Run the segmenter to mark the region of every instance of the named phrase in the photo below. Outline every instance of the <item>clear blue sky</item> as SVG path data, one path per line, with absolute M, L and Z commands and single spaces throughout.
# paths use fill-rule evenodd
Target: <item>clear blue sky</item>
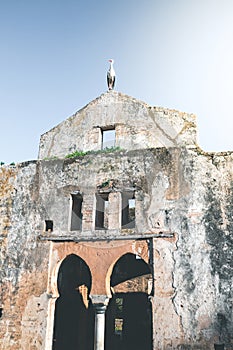
M 106 79 L 109 58 L 114 58 L 117 77 L 116 90 L 144 101 L 151 105 L 166 107 L 196 114 L 198 118 L 199 136 L 199 144 L 205 151 L 216 151 L 233 150 L 233 0 L 126 0 L 110 1 L 78 0 L 0 0 L 0 42 L 1 46 L 0 65 L 0 160 L 6 163 L 37 159 L 39 136 L 71 115 L 107 90 Z

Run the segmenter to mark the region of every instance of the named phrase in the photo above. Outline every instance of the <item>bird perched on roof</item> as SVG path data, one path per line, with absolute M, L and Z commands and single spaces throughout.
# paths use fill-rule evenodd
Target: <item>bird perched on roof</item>
M 107 74 L 107 81 L 108 89 L 111 90 L 114 88 L 115 82 L 115 72 L 113 66 L 114 61 L 115 60 L 111 59 L 108 61 L 110 62 L 110 66 L 108 71 Z

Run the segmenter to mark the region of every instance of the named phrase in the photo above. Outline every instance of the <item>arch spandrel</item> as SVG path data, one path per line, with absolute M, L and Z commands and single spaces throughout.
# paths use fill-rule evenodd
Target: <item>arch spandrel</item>
M 70 254 L 75 254 L 85 261 L 89 268 L 92 276 L 92 286 L 90 294 L 93 295 L 106 295 L 111 298 L 110 278 L 113 268 L 118 259 L 123 255 L 127 253 L 132 253 L 141 257 L 147 264 L 149 260 L 149 250 L 147 240 L 134 241 L 136 240 L 120 240 L 118 241 L 84 242 L 79 243 L 71 242 L 54 243 L 52 255 L 56 255 L 57 259 L 51 270 L 52 272 L 50 277 L 51 283 L 50 289 L 52 290 L 54 296 L 58 297 L 59 295 L 56 284 L 59 268 L 63 260 Z

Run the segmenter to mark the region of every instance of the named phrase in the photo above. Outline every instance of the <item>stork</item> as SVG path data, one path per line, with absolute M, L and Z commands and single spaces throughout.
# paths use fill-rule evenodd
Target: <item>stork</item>
M 115 82 L 115 72 L 113 66 L 114 61 L 115 60 L 111 59 L 108 61 L 110 62 L 110 66 L 108 71 L 107 74 L 107 81 L 108 89 L 111 90 L 114 88 Z

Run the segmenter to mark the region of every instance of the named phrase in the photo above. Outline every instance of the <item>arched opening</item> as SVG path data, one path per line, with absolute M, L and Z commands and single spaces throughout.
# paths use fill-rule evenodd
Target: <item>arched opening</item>
M 53 337 L 53 350 L 63 350 L 67 349 L 72 350 L 93 350 L 94 326 L 94 314 L 91 302 L 89 299 L 89 294 L 91 287 L 91 274 L 89 268 L 83 259 L 71 253 L 62 263 L 59 270 L 57 282 L 59 297 L 56 302 Z
M 152 308 L 148 297 L 151 293 L 152 287 L 152 275 L 150 266 L 142 259 L 134 254 L 129 253 L 122 256 L 115 264 L 111 277 L 111 287 L 113 294 L 106 313 L 106 350 L 115 350 L 119 349 L 124 350 L 152 350 Z

